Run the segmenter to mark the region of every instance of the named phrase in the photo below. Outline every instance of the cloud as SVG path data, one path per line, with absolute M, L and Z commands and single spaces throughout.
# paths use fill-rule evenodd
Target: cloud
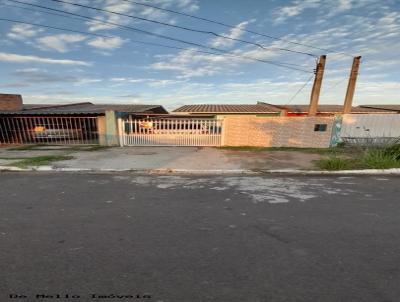
M 45 69 L 37 68 L 27 68 L 23 69 L 18 69 L 10 74 L 19 80 L 18 82 L 14 82 L 8 85 L 14 84 L 15 87 L 18 87 L 18 85 L 22 85 L 19 87 L 28 87 L 32 84 L 41 84 L 50 85 L 56 83 L 71 83 L 76 86 L 86 85 L 88 84 L 97 83 L 102 81 L 102 79 L 84 77 L 69 73 L 60 73 L 50 72 Z
M 115 37 L 107 38 L 99 37 L 89 41 L 88 44 L 89 45 L 93 47 L 102 49 L 109 50 L 115 49 L 121 47 L 125 42 L 124 40 L 119 37 Z
M 135 6 L 131 3 L 125 1 L 123 2 L 111 0 L 106 0 L 102 8 L 102 9 L 124 14 L 130 14 Z M 110 13 L 105 12 L 100 14 L 95 18 L 104 21 L 124 25 L 130 24 L 133 20 L 126 17 Z M 116 26 L 108 24 L 100 23 L 93 20 L 86 23 L 89 27 L 89 31 L 96 31 L 109 29 L 116 28 Z
M 178 73 L 178 78 L 186 78 L 210 76 L 221 74 L 240 74 L 237 70 L 238 68 L 256 62 L 245 58 L 245 57 L 263 60 L 269 60 L 277 56 L 276 53 L 259 48 L 247 47 L 230 52 L 233 55 L 228 55 L 218 54 L 212 55 L 195 52 L 195 49 L 184 50 L 175 55 L 166 55 L 156 56 L 160 60 L 150 65 L 150 69 L 161 71 L 170 71 Z
M 187 81 L 179 80 L 163 79 L 143 78 L 124 78 L 118 77 L 120 78 L 111 78 L 110 80 L 111 82 L 115 82 L 120 84 L 129 83 L 129 84 L 134 83 L 132 84 L 144 83 L 150 87 L 165 87 L 171 85 L 182 83 Z
M 0 61 L 6 62 L 23 63 L 41 63 L 50 64 L 67 65 L 71 65 L 90 66 L 91 64 L 87 62 L 77 60 L 55 59 L 36 56 L 28 55 L 21 55 L 17 54 L 0 52 Z
M 232 39 L 238 39 L 242 36 L 244 32 L 243 31 L 249 23 L 249 21 L 245 21 L 240 23 L 230 30 L 229 33 L 223 34 L 222 35 Z M 235 41 L 220 37 L 217 37 L 211 41 L 211 45 L 215 47 L 221 47 L 221 46 L 225 47 L 232 46 L 235 42 Z
M 184 50 L 175 55 L 158 56 L 161 61 L 151 64 L 150 68 L 155 70 L 164 71 L 171 71 L 179 73 L 181 78 L 199 77 L 204 76 L 209 76 L 214 75 L 221 72 L 226 68 L 228 64 L 231 64 L 235 61 L 233 60 L 229 63 L 224 56 L 201 54 L 197 53 L 192 50 Z M 215 64 L 219 61 L 228 63 L 223 68 L 220 64 Z
M 178 8 L 182 9 L 188 12 L 193 12 L 198 10 L 199 9 L 199 5 L 197 1 L 189 0 L 178 0 L 177 3 Z
M 1 84 L 0 87 L 5 88 L 22 88 L 28 87 L 32 86 L 28 83 L 22 82 L 11 82 L 9 83 Z
M 54 50 L 59 52 L 64 53 L 68 52 L 70 50 L 69 47 L 73 44 L 85 40 L 86 38 L 85 36 L 78 34 L 58 34 L 60 35 L 45 36 L 37 39 L 38 47 L 42 49 L 43 50 Z
M 18 69 L 11 74 L 19 79 L 23 79 L 24 82 L 31 83 L 52 83 L 63 82 L 69 83 L 78 81 L 78 78 L 75 76 L 57 73 L 50 73 L 45 70 L 36 68 L 29 68 L 25 69 Z
M 8 38 L 16 40 L 23 40 L 36 36 L 38 33 L 43 32 L 43 29 L 38 29 L 38 28 L 31 25 L 25 24 L 14 24 L 11 28 L 10 32 L 7 35 Z
M 153 20 L 168 22 L 168 23 L 175 24 L 176 20 L 169 14 L 159 10 L 149 7 L 134 4 L 133 2 L 114 0 L 106 0 L 101 8 L 113 12 L 135 16 L 147 17 Z M 155 0 L 150 4 L 164 8 L 177 7 L 179 11 L 189 12 L 193 12 L 199 9 L 198 1 L 194 0 Z M 103 12 L 94 17 L 99 20 L 122 25 L 139 24 L 143 23 L 148 24 L 148 22 L 140 20 L 106 12 Z M 90 31 L 108 30 L 113 29 L 118 27 L 116 25 L 100 23 L 93 20 L 86 22 Z
M 315 13 L 314 16 L 317 20 L 317 22 L 322 23 L 326 22 L 326 20 L 341 13 L 349 11 L 353 9 L 360 9 L 364 7 L 368 7 L 372 4 L 378 3 L 373 0 L 332 0 L 328 1 L 316 0 L 294 0 L 288 5 L 283 6 L 279 7 L 272 12 L 274 24 L 280 24 L 285 22 L 292 18 L 299 16 L 304 13 L 308 10 L 313 9 Z M 380 4 L 381 9 L 384 6 Z
M 62 9 L 71 12 L 78 12 L 81 8 L 77 6 L 66 4 L 68 3 L 60 3 L 60 4 L 62 7 Z M 86 5 L 90 5 L 90 1 L 88 0 L 74 0 L 73 3 L 77 4 Z
M 282 23 L 284 22 L 288 19 L 299 15 L 309 8 L 315 8 L 320 6 L 320 1 L 318 0 L 310 0 L 306 1 L 300 0 L 295 0 L 289 5 L 284 6 L 280 7 L 274 11 L 273 16 L 274 14 L 274 23 Z

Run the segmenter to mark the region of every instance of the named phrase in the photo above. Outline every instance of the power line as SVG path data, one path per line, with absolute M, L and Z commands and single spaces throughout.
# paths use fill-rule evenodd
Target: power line
M 33 12 L 45 13 L 46 14 L 57 16 L 79 20 L 84 20 L 84 18 L 80 17 L 71 16 L 59 13 L 50 12 L 43 10 L 36 9 L 30 8 L 14 5 L 7 3 L 0 3 L 0 5 L 21 9 Z
M 111 36 L 93 33 L 80 31 L 64 28 L 46 25 L 34 23 L 24 21 L 2 18 L 0 18 L 0 22 L 1 21 L 24 24 L 40 27 L 47 28 L 64 31 L 69 32 L 79 33 L 81 34 L 94 36 L 106 38 L 115 38 L 118 36 Z M 129 42 L 142 44 L 167 48 L 187 51 L 200 53 L 219 56 L 225 56 L 238 57 L 233 55 L 216 53 L 205 51 L 194 49 L 180 47 L 167 45 L 156 43 L 141 41 L 129 39 Z M 281 63 L 283 64 L 292 65 L 289 63 Z
M 290 104 L 296 97 L 308 84 L 314 76 L 313 74 L 311 77 L 309 77 L 305 83 L 305 84 L 302 85 L 297 91 L 289 100 L 285 105 L 285 106 Z
M 116 36 L 110 36 L 99 34 L 86 32 L 69 29 L 58 27 L 47 25 L 40 24 L 23 21 L 10 19 L 4 18 L 0 18 L 0 22 L 1 21 L 16 23 L 30 25 L 40 27 L 58 30 L 63 31 L 72 32 L 81 34 L 94 36 L 106 38 L 113 38 Z
M 327 91 L 329 91 L 334 88 L 338 86 L 340 84 L 346 80 L 347 80 L 346 76 L 345 78 L 343 78 L 332 85 L 325 89 L 325 93 Z
M 209 34 L 221 38 L 229 40 L 248 44 L 256 46 L 262 49 L 267 51 L 274 50 L 284 51 L 299 54 L 301 54 L 313 57 L 317 57 L 317 55 L 300 51 L 293 50 L 284 48 L 272 47 L 267 47 L 261 44 L 241 39 L 237 38 L 234 38 L 216 33 L 211 31 L 200 30 L 183 26 L 167 23 L 142 17 L 127 14 L 113 11 L 96 7 L 60 0 L 48 0 L 54 2 L 67 4 L 73 6 L 85 8 L 108 13 L 116 15 L 153 23 L 161 25 L 175 28 L 187 31 L 195 32 L 205 34 Z
M 218 48 L 205 46 L 200 44 L 179 39 L 159 34 L 128 26 L 123 25 L 116 23 L 107 21 L 78 14 L 48 7 L 35 4 L 22 2 L 17 0 L 6 0 L 13 2 L 46 9 L 52 11 L 60 12 L 66 14 L 79 17 L 90 20 L 119 27 L 124 29 L 133 31 L 161 38 L 194 46 L 208 49 L 216 51 L 236 57 L 251 60 L 265 63 L 276 66 L 290 69 L 307 73 L 311 73 L 313 72 L 304 69 L 287 66 L 289 64 L 281 62 L 266 60 L 259 59 L 252 57 L 238 54 Z M 290 64 L 290 65 L 295 66 L 303 67 L 302 65 L 296 64 Z
M 164 8 L 150 4 L 139 2 L 132 0 L 120 0 L 123 1 L 133 3 L 138 5 L 152 8 L 158 10 L 165 11 L 171 13 L 180 15 L 195 19 L 200 20 L 219 25 L 229 28 L 234 28 L 239 30 L 245 32 L 275 40 L 278 40 L 292 44 L 320 50 L 326 52 L 337 53 L 341 53 L 353 57 L 353 56 L 343 52 L 339 52 L 332 49 L 323 48 L 315 46 L 308 44 L 297 42 L 290 40 L 274 36 L 261 33 L 246 29 L 237 28 L 236 26 L 218 21 L 213 20 L 202 17 L 200 17 L 186 13 Z

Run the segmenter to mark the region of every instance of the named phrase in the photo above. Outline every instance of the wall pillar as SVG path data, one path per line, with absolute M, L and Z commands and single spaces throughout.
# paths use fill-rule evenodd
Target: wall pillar
M 118 146 L 119 144 L 119 139 L 117 121 L 117 117 L 115 111 L 106 111 L 105 114 L 105 142 L 107 146 Z
M 97 119 L 97 125 L 98 135 L 99 145 L 101 145 L 103 146 L 107 145 L 106 134 L 106 126 L 105 117 L 103 116 L 99 116 Z

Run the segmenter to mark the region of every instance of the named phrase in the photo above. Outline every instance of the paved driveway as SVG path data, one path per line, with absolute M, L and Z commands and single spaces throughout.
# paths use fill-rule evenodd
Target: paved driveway
M 278 169 L 312 169 L 314 166 L 313 161 L 319 159 L 320 155 L 307 152 L 293 151 L 246 151 L 228 150 L 215 148 L 179 147 L 128 147 L 122 148 L 118 147 L 93 151 L 86 151 L 72 150 L 65 147 L 51 147 L 46 146 L 25 151 L 15 150 L 10 150 L 6 148 L 0 148 L 0 165 L 6 165 L 11 163 L 18 158 L 55 155 L 71 155 L 75 159 L 53 163 L 55 167 L 72 168 L 101 169 L 131 169 L 138 170 L 157 169 L 212 170 L 243 170 Z
M 93 152 L 80 152 L 72 154 L 76 159 L 57 163 L 56 166 L 61 167 L 100 169 L 175 169 L 198 170 L 229 170 L 248 169 L 252 170 L 265 169 L 274 169 L 313 168 L 312 161 L 320 158 L 318 154 L 314 154 L 298 152 L 272 151 L 267 151 L 257 152 L 228 150 L 213 148 L 179 147 L 126 147 L 124 148 L 114 148 Z
M 296 301 L 325 301 L 396 302 L 400 295 L 400 228 L 399 177 L 377 177 L 240 177 L 136 176 L 128 174 L 24 174 L 0 173 L 1 198 L 0 203 L 0 301 L 53 301 L 54 299 L 34 299 L 36 294 L 81 296 L 67 301 L 219 301 L 235 302 Z M 104 296 L 117 295 L 139 295 L 140 298 L 91 298 L 92 294 Z M 26 299 L 9 299 L 9 294 L 27 295 Z

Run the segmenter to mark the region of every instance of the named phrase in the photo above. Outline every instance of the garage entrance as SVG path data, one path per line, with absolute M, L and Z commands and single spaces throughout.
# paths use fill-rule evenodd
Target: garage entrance
M 58 117 L 38 116 L 28 117 L 26 116 L 13 117 L 0 117 L 0 144 L 86 144 L 98 144 L 98 130 L 96 117 Z

